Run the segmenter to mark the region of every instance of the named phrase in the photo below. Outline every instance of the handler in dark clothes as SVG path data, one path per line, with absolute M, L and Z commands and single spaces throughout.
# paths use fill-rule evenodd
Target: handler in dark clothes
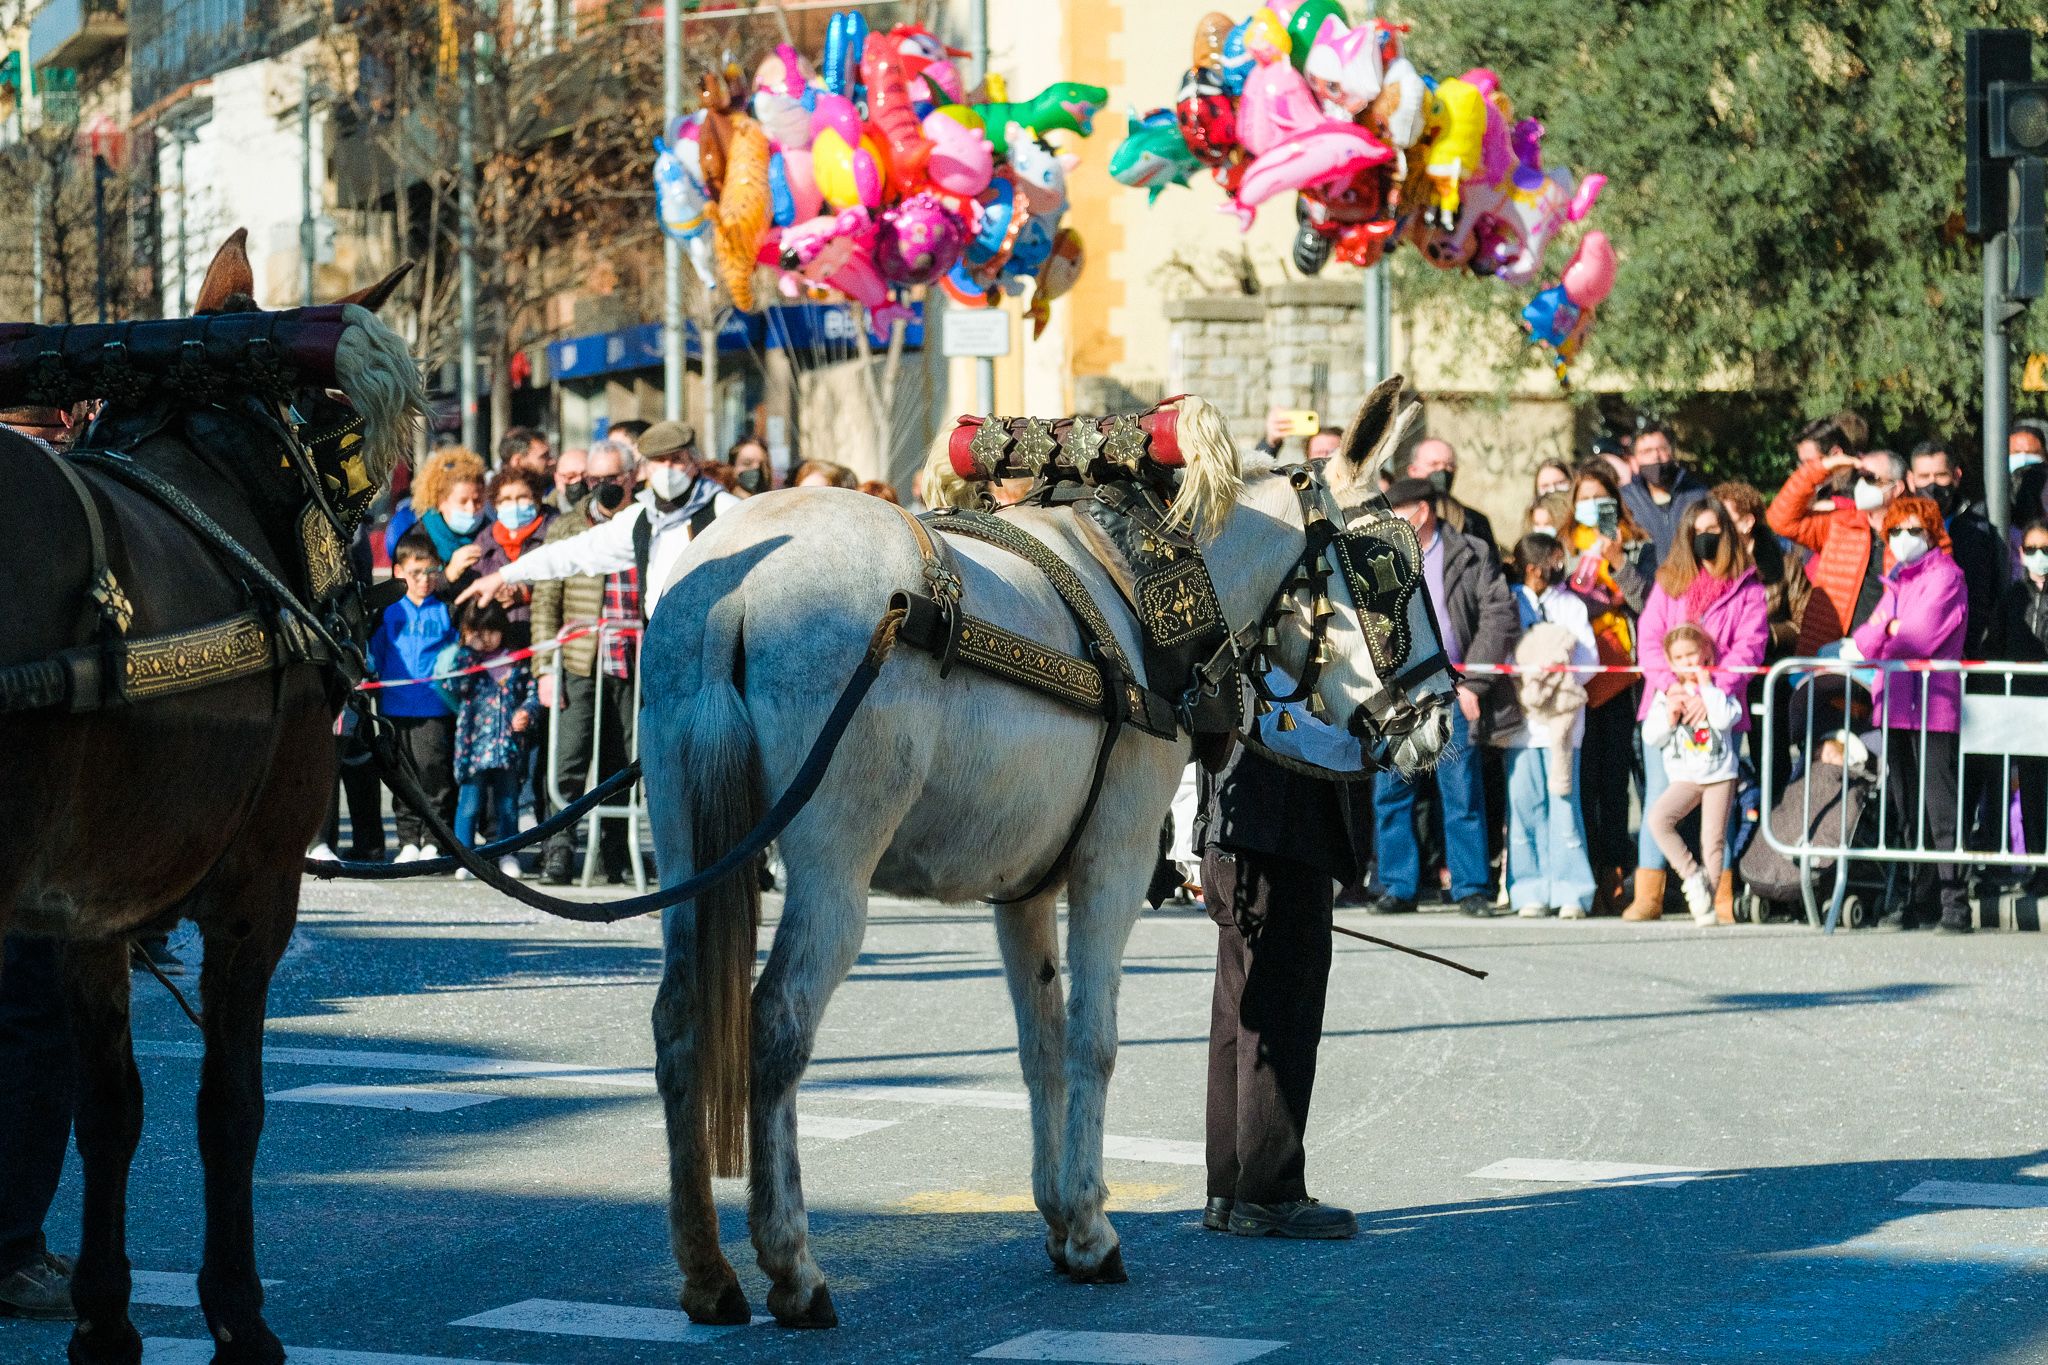
M 60 1181 L 71 1132 L 75 1059 L 64 995 L 63 948 L 56 940 L 8 934 L 0 967 L 0 1091 L 9 1096 L 5 1122 L 0 1122 L 0 1316 L 65 1320 L 74 1317 L 70 1296 L 71 1261 L 48 1250 L 42 1227 Z
M 1220 928 L 1212 1008 L 1207 1095 L 1207 1199 L 1203 1227 L 1240 1235 L 1319 1239 L 1349 1238 L 1357 1234 L 1354 1214 L 1308 1197 L 1304 1145 L 1332 957 L 1333 883 L 1361 881 L 1365 859 L 1352 841 L 1348 784 L 1298 775 L 1240 744 L 1219 775 L 1202 774 L 1203 802 L 1195 839 L 1203 854 L 1203 887 L 1208 911 Z M 1356 743 L 1300 714 L 1297 730 L 1276 734 L 1262 726 L 1262 739 L 1277 746 L 1312 727 L 1325 732 L 1318 742 Z

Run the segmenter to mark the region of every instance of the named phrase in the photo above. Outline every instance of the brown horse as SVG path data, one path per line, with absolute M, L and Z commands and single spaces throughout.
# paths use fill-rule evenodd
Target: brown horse
M 127 1312 L 132 1282 L 123 1238 L 127 1179 L 142 1124 L 142 1097 L 129 1024 L 129 936 L 191 918 L 203 933 L 202 1005 L 205 1045 L 196 1113 L 207 1209 L 199 1296 L 220 1365 L 271 1365 L 285 1354 L 264 1320 L 253 1244 L 252 1175 L 263 1117 L 262 1038 L 269 980 L 296 922 L 303 852 L 323 819 L 334 778 L 335 673 L 313 662 L 285 663 L 194 691 L 74 712 L 58 707 L 0 712 L 0 928 L 65 940 L 68 997 L 79 1062 L 75 1131 L 84 1173 L 83 1237 L 72 1284 L 78 1319 L 68 1352 L 73 1365 L 136 1365 L 143 1349 Z M 247 394 L 192 394 L 143 412 L 112 399 L 79 446 L 117 447 L 179 490 L 305 601 L 310 576 L 298 525 L 315 496 L 291 458 L 288 423 L 304 420 L 304 453 L 331 490 L 343 486 L 343 452 L 380 488 L 409 439 L 424 398 L 404 344 L 371 317 L 397 276 L 344 301 L 358 359 L 372 352 L 380 403 L 358 402 L 364 429 L 327 441 L 317 433 L 351 411 L 328 392 L 307 389 L 289 406 Z M 79 498 L 49 454 L 13 431 L 0 430 L 0 455 L 18 512 L 0 543 L 0 668 L 47 659 L 93 639 L 88 522 Z M 103 531 L 107 562 L 132 604 L 131 638 L 174 632 L 237 616 L 253 605 L 248 579 L 160 504 L 116 480 L 83 468 Z M 200 294 L 198 312 L 253 310 L 253 281 L 238 231 L 215 259 Z

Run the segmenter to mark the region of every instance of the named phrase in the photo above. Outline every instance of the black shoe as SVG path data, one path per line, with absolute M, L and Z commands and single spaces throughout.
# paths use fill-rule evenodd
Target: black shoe
M 1910 910 L 1896 909 L 1883 914 L 1876 923 L 1876 927 L 1881 930 L 1902 932 L 1921 930 L 1928 922 Z
M 1202 1227 L 1207 1230 L 1222 1232 L 1230 1231 L 1230 1222 L 1235 1200 L 1228 1197 L 1211 1197 L 1207 1201 L 1202 1218 Z
M 34 1320 L 55 1321 L 74 1320 L 76 1316 L 70 1294 L 71 1260 L 44 1251 L 0 1279 L 0 1315 Z
M 1946 934 L 1969 934 L 1975 932 L 1975 926 L 1969 920 L 1944 917 L 1934 926 L 1938 932 Z
M 573 859 L 573 848 L 551 844 L 545 851 L 542 867 L 542 880 L 546 885 L 565 886 L 571 883 L 571 866 Z
M 1470 917 L 1493 917 L 1501 912 L 1493 898 L 1482 893 L 1476 893 L 1457 900 L 1456 907 L 1460 914 Z
M 1349 1210 L 1321 1204 L 1312 1198 L 1274 1204 L 1261 1204 L 1239 1201 L 1231 1208 L 1228 1231 L 1240 1236 L 1274 1236 L 1291 1239 L 1332 1240 L 1353 1238 L 1357 1232 L 1356 1216 Z
M 132 956 L 145 958 L 164 975 L 170 977 L 184 976 L 186 970 L 183 961 L 168 949 L 166 937 L 153 936 L 136 940 L 132 947 Z
M 1387 915 L 1417 913 L 1417 903 L 1412 899 L 1386 895 L 1372 902 L 1367 908 L 1370 913 L 1377 915 Z

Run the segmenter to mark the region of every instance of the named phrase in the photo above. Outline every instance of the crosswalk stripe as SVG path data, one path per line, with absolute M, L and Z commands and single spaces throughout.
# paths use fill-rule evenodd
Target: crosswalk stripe
M 133 1270 L 131 1274 L 132 1283 L 131 1302 L 139 1305 L 192 1308 L 200 1306 L 195 1275 L 191 1273 Z M 267 1289 L 281 1282 L 264 1278 L 260 1283 Z
M 1025 1093 L 963 1087 L 891 1083 L 883 1084 L 849 1081 L 822 1081 L 803 1086 L 803 1092 L 812 1098 L 834 1100 L 870 1100 L 954 1107 L 1028 1111 L 1029 1101 Z
M 1205 1145 L 1198 1141 L 1104 1135 L 1104 1157 L 1112 1159 L 1182 1165 L 1201 1166 L 1206 1164 Z
M 2027 1185 L 1930 1180 L 1922 1182 L 1897 1198 L 1897 1202 L 1945 1205 L 2019 1209 L 2048 1208 L 2048 1184 Z
M 1278 1340 L 1238 1339 L 1164 1334 L 1038 1330 L 976 1353 L 976 1359 L 1077 1362 L 1089 1365 L 1237 1365 L 1282 1348 L 1288 1343 Z
M 461 1358 L 339 1350 L 290 1346 L 286 1348 L 291 1365 L 504 1365 L 508 1363 Z M 209 1365 L 214 1358 L 215 1343 L 209 1339 L 144 1338 L 143 1365 Z
M 742 1328 L 708 1326 L 694 1323 L 681 1311 L 544 1299 L 529 1299 L 452 1322 L 449 1326 L 484 1328 L 547 1334 L 680 1344 L 705 1344 Z M 771 1320 L 764 1317 L 755 1317 L 754 1326 Z
M 318 1084 L 269 1093 L 265 1098 L 272 1102 L 300 1103 L 433 1113 L 447 1112 L 506 1098 L 497 1094 L 440 1090 L 421 1087 Z
M 1625 1186 L 1674 1186 L 1698 1179 L 1712 1172 L 1707 1169 L 1614 1162 L 1560 1160 L 1528 1158 L 1508 1158 L 1471 1173 L 1469 1178 L 1518 1181 Z

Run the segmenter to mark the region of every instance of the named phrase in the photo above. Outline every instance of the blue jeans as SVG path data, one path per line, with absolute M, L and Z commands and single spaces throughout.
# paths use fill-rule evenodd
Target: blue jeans
M 1639 870 L 1668 871 L 1668 862 L 1655 840 L 1646 817 L 1649 810 L 1669 784 L 1660 749 L 1640 743 L 1643 776 L 1642 809 L 1644 816 L 1639 829 L 1637 863 Z
M 1452 709 L 1452 732 L 1446 755 L 1432 775 L 1438 792 L 1453 899 L 1487 893 L 1490 878 L 1480 755 L 1471 745 L 1469 730 L 1461 712 Z M 1420 870 L 1420 854 L 1413 821 L 1415 785 L 1391 770 L 1376 776 L 1374 797 L 1378 878 L 1388 895 L 1403 900 L 1416 900 Z
M 1533 747 L 1508 750 L 1509 814 L 1507 861 L 1510 901 L 1514 908 L 1590 908 L 1594 887 L 1578 793 L 1579 749 L 1570 749 L 1568 759 L 1553 750 Z M 1572 791 L 1563 795 L 1552 794 L 1549 785 L 1550 764 L 1569 761 L 1572 774 Z
M 514 837 L 519 831 L 518 817 L 519 775 L 507 769 L 489 769 L 478 773 L 460 784 L 456 818 L 454 829 L 457 840 L 464 847 L 475 847 L 474 833 L 478 817 L 486 801 L 492 803 L 499 839 Z

